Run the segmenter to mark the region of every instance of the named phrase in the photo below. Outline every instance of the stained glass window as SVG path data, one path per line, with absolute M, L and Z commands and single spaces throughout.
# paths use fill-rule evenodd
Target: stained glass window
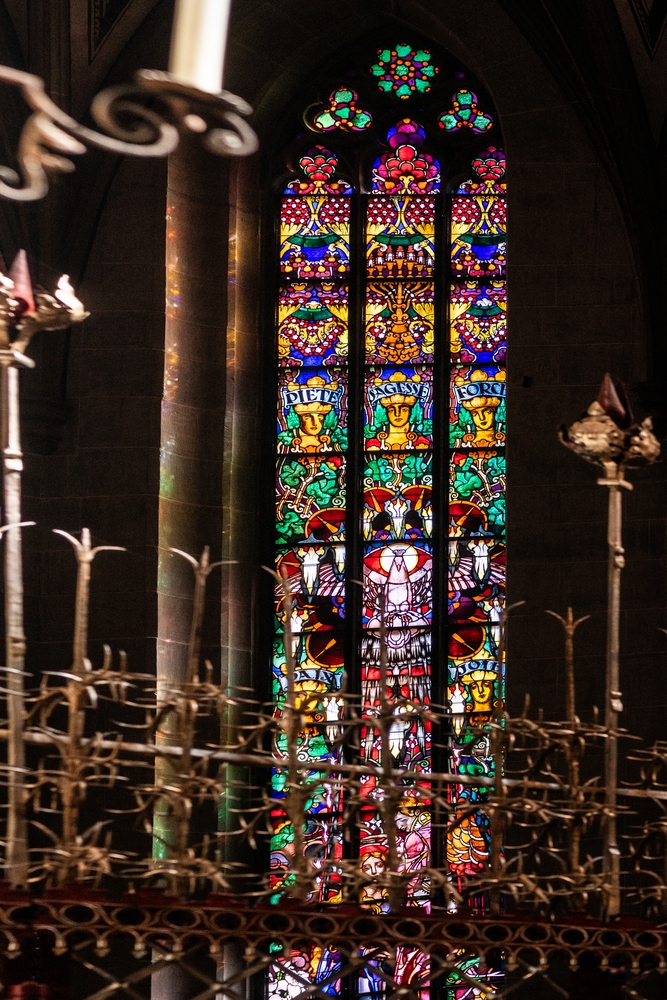
M 492 767 L 489 739 L 483 728 L 490 722 L 496 701 L 503 698 L 504 664 L 499 661 L 501 619 L 505 598 L 505 573 L 506 305 L 505 266 L 506 243 L 504 157 L 499 149 L 490 146 L 473 159 L 473 178 L 459 185 L 451 207 L 450 357 L 450 464 L 448 546 L 449 605 L 448 698 L 453 716 L 452 768 L 456 774 L 489 776 Z M 488 859 L 489 831 L 484 815 L 469 808 L 482 797 L 474 788 L 452 785 L 452 806 L 464 819 L 448 837 L 447 858 L 450 871 L 457 882 L 484 869 Z
M 380 49 L 377 53 L 377 62 L 372 65 L 371 72 L 377 79 L 377 84 L 380 90 L 386 93 L 395 93 L 400 99 L 408 99 L 415 93 L 427 93 L 431 88 L 432 80 L 438 72 L 438 68 L 431 62 L 431 53 L 423 49 L 413 50 L 412 46 L 405 42 L 400 42 L 392 49 Z
M 308 761 L 311 790 L 308 827 L 303 831 L 303 851 L 319 860 L 323 874 L 311 899 L 328 903 L 339 898 L 340 888 L 328 865 L 341 857 L 340 793 L 319 779 L 318 762 L 334 762 L 339 756 L 331 736 L 332 725 L 341 717 L 343 702 L 335 696 L 341 691 L 344 662 L 346 539 L 346 477 L 348 390 L 348 285 L 350 266 L 350 185 L 338 178 L 338 159 L 332 151 L 318 145 L 300 159 L 300 176 L 288 184 L 281 200 L 279 257 L 281 280 L 278 301 L 278 345 L 276 507 L 277 572 L 287 584 L 294 665 L 295 704 L 306 720 L 299 734 L 299 759 Z M 327 992 L 338 991 L 337 954 L 316 947 L 292 954 L 273 973 L 270 990 L 275 997 L 289 995 L 300 981 L 328 982 Z M 275 769 L 271 788 L 275 803 L 271 849 L 271 885 L 277 899 L 289 885 L 290 860 L 295 850 L 293 823 L 278 806 L 284 794 L 284 771 Z M 282 585 L 277 583 L 275 599 L 274 698 L 280 714 L 287 692 L 287 667 L 284 638 L 287 598 Z M 281 735 L 275 748 L 278 759 L 286 755 L 286 734 Z
M 314 903 L 339 903 L 341 896 L 343 792 L 321 769 L 343 761 L 338 734 L 345 716 L 344 677 L 355 678 L 362 709 L 359 762 L 381 766 L 384 751 L 395 768 L 408 770 L 394 816 L 399 869 L 406 877 L 405 905 L 430 910 L 431 818 L 426 774 L 432 769 L 432 721 L 425 710 L 436 699 L 449 710 L 452 773 L 477 777 L 491 773 L 488 725 L 505 689 L 499 649 L 505 590 L 505 356 L 506 334 L 504 155 L 480 135 L 494 131 L 494 118 L 472 88 L 460 83 L 453 99 L 451 84 L 433 97 L 450 110 L 436 117 L 432 109 L 402 104 L 434 88 L 439 69 L 429 51 L 403 42 L 378 51 L 369 80 L 394 107 L 393 120 L 367 87 L 329 82 L 327 102 L 311 104 L 302 118 L 324 144 L 302 145 L 296 169 L 280 191 L 277 257 L 275 482 L 276 570 L 273 673 L 275 714 L 284 713 L 288 672 L 285 632 L 289 613 L 295 704 L 301 714 L 297 753 L 308 769 L 310 794 L 298 843 L 317 873 L 308 898 Z M 475 786 L 453 784 L 450 797 L 451 818 L 459 818 L 436 862 L 459 887 L 488 863 L 489 834 Z M 341 958 L 334 950 L 306 945 L 278 961 L 269 981 L 271 1000 L 300 996 L 311 984 L 327 995 L 341 993 Z M 370 955 L 347 988 L 374 999 L 391 995 L 391 983 L 417 985 L 420 1000 L 428 1000 L 429 959 L 415 947 L 399 946 L 394 956 Z M 286 737 L 280 734 L 274 749 L 271 885 L 275 902 L 290 891 L 296 834 L 284 808 Z M 363 777 L 356 861 L 362 876 L 380 876 L 388 864 L 387 815 L 376 778 Z M 448 1000 L 490 995 L 499 972 L 462 953 L 459 969 L 444 984 Z M 391 909 L 388 891 L 362 882 L 359 903 L 377 914 Z M 462 148 L 469 164 L 470 179 L 452 183 Z M 392 714 L 389 736 L 383 742 L 377 720 L 387 710 Z M 447 668 L 439 643 L 447 632 Z
M 447 131 L 452 132 L 458 129 L 470 129 L 475 132 L 480 133 L 489 131 L 494 124 L 491 115 L 483 112 L 478 105 L 477 95 L 468 89 L 464 88 L 455 93 L 452 98 L 452 108 L 447 112 L 442 114 L 439 119 L 439 125 Z
M 329 132 L 337 129 L 344 132 L 360 132 L 370 127 L 372 122 L 372 115 L 358 105 L 358 95 L 354 90 L 342 84 L 330 94 L 326 105 L 315 105 L 307 110 L 304 117 L 308 125 L 316 131 Z

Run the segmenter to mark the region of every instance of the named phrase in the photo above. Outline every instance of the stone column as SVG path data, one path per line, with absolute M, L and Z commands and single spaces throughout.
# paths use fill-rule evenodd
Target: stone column
M 169 160 L 167 193 L 165 354 L 161 422 L 158 558 L 158 615 L 157 660 L 158 694 L 185 677 L 194 583 L 192 569 L 184 559 L 169 552 L 171 546 L 199 556 L 207 543 L 213 559 L 220 558 L 222 531 L 222 476 L 225 392 L 225 348 L 227 317 L 228 167 L 227 162 L 204 151 L 198 138 L 184 139 Z M 152 1000 L 178 1000 L 190 994 L 185 974 L 175 964 L 152 976 Z M 205 615 L 203 655 L 216 661 L 220 641 L 218 612 Z M 154 856 L 165 854 L 171 838 L 169 818 L 157 807 L 154 824 Z M 217 609 L 220 596 L 220 580 L 215 572 L 209 580 L 208 602 Z
M 233 163 L 230 178 L 229 279 L 229 324 L 227 338 L 227 385 L 223 495 L 223 558 L 231 561 L 223 568 L 222 633 L 222 674 L 231 695 L 246 687 L 245 697 L 265 695 L 269 685 L 257 674 L 264 669 L 267 682 L 270 669 L 269 656 L 259 655 L 257 631 L 268 614 L 257 615 L 257 606 L 270 607 L 271 578 L 260 567 L 270 563 L 273 526 L 261 513 L 270 508 L 274 479 L 272 451 L 264 448 L 266 380 L 273 380 L 273 312 L 271 303 L 265 309 L 260 263 L 261 232 L 257 156 Z M 254 787 L 269 780 L 266 770 L 253 775 L 248 768 L 228 767 L 225 772 L 227 786 L 220 805 L 219 828 L 224 831 L 238 830 L 238 814 L 232 810 L 247 805 Z M 258 871 L 263 861 L 238 837 L 233 836 L 224 841 L 224 861 L 245 864 L 245 872 Z M 241 945 L 227 944 L 218 974 L 223 983 L 240 973 L 246 964 Z M 230 708 L 223 725 L 222 741 L 234 742 L 237 728 L 248 720 L 242 707 Z M 233 989 L 240 999 L 252 994 L 253 984 L 246 980 Z M 238 892 L 249 887 L 243 875 L 238 881 Z M 263 991 L 263 983 L 257 982 L 257 990 Z
M 157 664 L 159 681 L 178 681 L 184 674 L 192 608 L 193 578 L 191 566 L 167 550 L 172 546 L 199 556 L 205 544 L 211 545 L 211 559 L 219 559 L 222 534 L 222 475 L 225 395 L 225 361 L 227 316 L 228 168 L 226 161 L 207 153 L 198 139 L 184 139 L 169 161 L 167 199 L 166 297 L 165 353 L 161 424 L 159 519 Z M 209 602 L 219 601 L 219 584 L 214 573 L 209 582 Z M 219 646 L 217 623 L 204 639 L 204 645 Z

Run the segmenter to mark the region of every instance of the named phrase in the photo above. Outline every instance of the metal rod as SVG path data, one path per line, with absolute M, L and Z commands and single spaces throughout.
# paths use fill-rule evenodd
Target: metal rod
M 17 527 L 6 532 L 4 562 L 7 688 L 8 692 L 7 703 L 9 732 L 8 747 L 8 763 L 9 767 L 6 866 L 6 875 L 12 887 L 26 886 L 28 877 L 28 852 L 24 781 L 25 763 L 25 745 L 23 732 L 25 713 L 24 676 L 26 646 L 23 615 L 23 585 L 21 529 Z M 11 355 L 0 357 L 1 371 L 2 443 L 3 453 L 4 520 L 6 525 L 18 525 L 21 521 L 21 475 L 23 467 L 19 428 L 19 397 L 18 370 L 12 366 Z
M 566 743 L 566 758 L 570 803 L 576 808 L 583 800 L 580 789 L 580 747 L 575 728 L 577 724 L 576 707 L 576 682 L 574 664 L 574 634 L 578 626 L 591 616 L 583 616 L 575 621 L 572 607 L 568 606 L 566 619 L 552 611 L 545 612 L 560 620 L 564 633 L 564 651 L 566 688 L 565 697 L 566 718 L 568 723 L 573 726 L 573 731 Z M 575 815 L 572 824 L 569 840 L 569 856 L 570 872 L 576 880 L 581 873 L 580 858 L 580 850 L 582 831 L 581 818 Z M 583 901 L 581 897 L 575 897 L 578 905 Z
M 606 668 L 606 697 L 605 724 L 608 731 L 605 747 L 605 819 L 603 868 L 607 884 L 606 912 L 607 918 L 617 918 L 621 911 L 620 882 L 620 851 L 617 838 L 617 820 L 618 740 L 616 734 L 619 714 L 622 710 L 621 693 L 619 689 L 619 642 L 621 573 L 625 563 L 622 541 L 622 489 L 632 489 L 631 485 L 623 479 L 624 467 L 615 463 L 605 463 L 605 478 L 598 479 L 598 484 L 607 487 L 609 491 L 608 512 L 608 590 Z
M 84 743 L 86 694 L 83 680 L 90 666 L 88 659 L 88 636 L 91 566 L 96 555 L 101 551 L 126 551 L 120 546 L 104 546 L 92 547 L 90 529 L 83 527 L 81 533 L 81 541 L 61 529 L 53 529 L 55 533 L 65 538 L 71 543 L 77 562 L 77 573 L 71 673 L 68 679 L 66 692 L 67 706 L 67 729 L 66 752 L 62 757 L 62 772 L 59 784 L 62 802 L 62 843 L 65 853 L 75 853 L 79 831 L 79 808 L 85 789 L 85 783 L 82 778 L 88 760 L 87 751 L 89 744 Z M 59 873 L 61 883 L 68 881 L 71 870 L 66 864 Z
M 139 756 L 158 757 L 181 757 L 183 752 L 181 747 L 146 743 L 118 741 L 94 737 L 90 742 L 96 749 L 135 754 Z M 236 764 L 272 768 L 276 768 L 276 757 L 265 753 L 249 754 L 232 751 L 192 748 L 190 753 L 193 758 Z M 401 779 L 415 778 L 423 782 L 463 785 L 475 788 L 494 788 L 494 779 L 481 776 L 457 775 L 446 773 L 400 770 Z M 341 763 L 329 765 L 324 762 L 318 762 L 318 771 L 363 776 L 381 776 L 381 768 L 363 765 L 352 765 Z M 504 777 L 503 782 L 506 788 L 524 788 L 528 790 L 549 790 L 563 792 L 568 787 L 556 782 L 546 782 Z M 667 790 L 649 789 L 634 787 L 620 787 L 617 791 L 618 797 L 643 798 L 658 801 L 667 801 Z M 58 746 L 58 741 L 47 733 L 27 730 L 24 734 L 24 742 L 28 744 Z M 586 794 L 604 793 L 604 786 L 588 786 Z M 9 740 L 10 731 L 3 728 L 0 732 L 0 740 Z

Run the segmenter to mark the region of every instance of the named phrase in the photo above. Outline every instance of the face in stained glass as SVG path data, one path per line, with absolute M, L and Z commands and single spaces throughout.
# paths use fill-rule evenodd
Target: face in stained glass
M 367 239 L 367 274 L 369 278 L 389 279 L 398 278 L 424 278 L 433 276 L 435 220 L 435 198 L 431 196 L 390 196 L 372 195 L 368 201 L 366 225 Z
M 348 352 L 348 291 L 345 285 L 317 283 L 296 282 L 281 288 L 279 296 L 279 313 L 278 346 L 279 364 L 284 367 L 317 366 L 324 364 L 340 364 L 346 360 Z
M 387 628 L 430 625 L 432 618 L 432 547 L 425 543 L 392 542 L 386 545 L 381 544 L 365 548 L 364 558 L 363 625 L 367 628 L 380 628 L 382 617 L 381 597 L 384 596 L 384 621 Z
M 373 165 L 371 193 L 356 216 L 366 233 L 350 232 L 351 187 L 337 178 L 338 156 L 317 146 L 299 162 L 303 178 L 289 183 L 283 199 L 280 238 L 281 286 L 277 330 L 280 372 L 276 496 L 278 567 L 285 572 L 294 604 L 291 619 L 296 691 L 302 722 L 297 751 L 312 789 L 305 816 L 306 851 L 318 874 L 312 902 L 339 900 L 342 798 L 321 770 L 324 763 L 339 760 L 345 632 L 346 506 L 348 287 L 365 287 L 365 297 L 353 298 L 363 311 L 364 355 L 353 358 L 355 372 L 364 366 L 364 429 L 363 484 L 352 509 L 360 512 L 363 543 L 362 696 L 367 722 L 360 735 L 363 759 L 381 763 L 382 743 L 374 724 L 384 696 L 394 711 L 388 745 L 394 766 L 411 769 L 396 814 L 400 871 L 409 872 L 408 905 L 430 906 L 430 886 L 422 872 L 430 857 L 430 800 L 422 775 L 431 769 L 431 729 L 420 708 L 431 702 L 433 479 L 433 410 L 435 219 L 441 167 L 429 152 L 423 127 L 407 116 L 390 129 Z M 463 776 L 488 775 L 492 767 L 488 727 L 503 692 L 503 667 L 498 662 L 505 589 L 505 225 L 504 156 L 492 146 L 474 159 L 475 180 L 462 184 L 453 199 L 450 236 L 452 284 L 449 294 L 451 381 L 450 386 L 448 699 L 452 710 L 452 768 Z M 489 860 L 489 832 L 480 789 L 452 785 L 448 793 L 452 812 L 461 822 L 446 837 L 447 859 L 455 882 L 481 870 Z M 295 998 L 310 984 L 323 983 L 324 994 L 340 992 L 340 956 L 310 943 L 275 961 L 269 991 L 272 1000 Z M 359 989 L 378 999 L 390 992 L 382 973 L 402 984 L 425 982 L 414 995 L 429 1000 L 429 958 L 417 948 L 401 945 L 391 954 L 373 956 L 360 976 Z M 276 898 L 290 890 L 294 837 L 285 809 L 284 740 L 280 733 L 274 745 L 272 879 Z M 382 793 L 371 776 L 363 776 L 359 859 L 360 873 L 375 877 L 385 870 L 387 852 L 380 808 Z M 329 105 L 310 106 L 305 121 L 337 134 L 371 124 L 355 120 L 357 95 L 341 85 Z M 286 663 L 280 635 L 285 625 L 285 599 L 276 588 L 274 691 L 279 716 L 286 692 Z M 361 885 L 361 901 L 372 913 L 389 910 L 386 888 Z M 380 618 L 386 627 L 385 682 L 380 672 Z M 350 405 L 361 415 L 357 385 L 350 382 Z M 480 127 L 492 128 L 491 116 L 483 116 Z
M 421 906 L 428 910 L 430 903 L 430 886 L 427 879 L 420 876 L 420 872 L 429 861 L 431 841 L 431 818 L 428 799 L 422 795 L 419 785 L 406 779 L 403 800 L 396 812 L 396 844 L 399 861 L 398 872 L 412 876 L 408 884 L 408 905 Z M 379 812 L 371 804 L 376 797 L 374 788 L 366 797 L 368 804 L 362 808 L 362 822 L 360 830 L 360 874 L 371 879 L 383 874 L 386 865 L 387 855 L 386 841 Z M 361 890 L 361 903 L 374 913 L 389 912 L 386 888 L 367 884 Z
M 448 695 L 453 733 L 451 765 L 454 773 L 472 777 L 492 774 L 488 727 L 504 695 L 503 668 L 498 662 L 501 640 L 501 618 L 505 604 L 505 550 L 503 542 L 505 525 L 505 407 L 506 375 L 503 366 L 506 343 L 505 252 L 505 201 L 494 170 L 505 170 L 493 156 L 487 165 L 481 157 L 479 167 L 490 177 L 463 184 L 453 201 L 451 229 L 453 282 L 450 291 L 450 441 L 448 575 Z M 488 863 L 490 842 L 489 821 L 480 808 L 485 796 L 481 789 L 453 785 L 448 789 L 456 824 L 447 833 L 447 860 L 450 873 L 458 882 L 483 870 Z M 473 997 L 475 989 L 460 994 Z M 459 995 L 448 990 L 449 1000 Z
M 323 453 L 344 451 L 347 443 L 346 427 L 347 407 L 346 391 L 347 387 L 346 371 L 340 369 L 283 369 L 280 374 L 279 392 L 278 444 L 280 452 Z
M 404 282 L 395 284 L 381 283 L 368 284 L 366 296 L 366 363 L 393 364 L 432 362 L 434 347 L 434 288 L 432 282 Z
M 308 540 L 313 541 L 343 541 L 345 536 L 345 460 L 342 456 L 309 455 L 305 456 L 289 456 L 279 460 L 277 470 L 276 497 L 276 528 L 278 539 L 287 544 Z
M 338 897 L 340 889 L 339 878 L 324 862 L 340 859 L 342 843 L 338 820 L 341 789 L 322 780 L 323 776 L 316 768 L 319 761 L 334 763 L 341 756 L 339 721 L 342 717 L 344 704 L 340 695 L 344 670 L 343 647 L 340 638 L 325 632 L 297 635 L 293 641 L 295 702 L 302 718 L 302 727 L 297 736 L 297 754 L 299 761 L 312 768 L 305 777 L 311 787 L 308 808 L 308 819 L 304 829 L 305 851 L 315 869 L 318 894 L 319 901 L 332 901 Z M 289 853 L 293 848 L 293 828 L 286 815 L 276 808 L 273 813 L 272 860 L 272 886 L 277 889 L 281 888 L 289 868 Z M 287 692 L 287 668 L 284 644 L 278 637 L 274 644 L 274 695 L 279 715 Z M 277 806 L 285 794 L 285 773 L 275 769 L 272 779 L 272 792 Z M 277 759 L 285 758 L 288 751 L 285 733 L 279 729 L 274 748 Z M 322 872 L 321 880 L 316 874 Z
M 498 672 L 499 665 L 496 660 L 481 658 L 479 659 L 449 659 L 448 664 L 448 699 L 453 707 L 452 711 L 464 713 L 469 720 L 468 729 L 489 725 L 498 700 L 504 698 L 504 676 Z M 469 733 L 465 738 L 472 738 Z M 460 732 L 457 738 L 462 738 Z
M 407 451 L 429 449 L 432 445 L 432 370 L 427 367 L 403 366 L 399 368 L 370 365 L 367 370 L 365 385 L 365 448 L 369 451 Z
M 450 377 L 450 448 L 457 450 L 464 449 L 495 448 L 504 444 L 506 423 L 505 409 L 506 377 L 505 370 L 497 366 L 480 365 L 458 366 L 452 366 Z

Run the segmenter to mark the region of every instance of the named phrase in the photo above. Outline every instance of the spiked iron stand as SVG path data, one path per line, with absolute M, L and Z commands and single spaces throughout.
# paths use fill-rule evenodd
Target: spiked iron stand
M 641 425 L 636 423 L 622 383 L 614 385 L 610 376 L 606 373 L 597 399 L 580 419 L 561 429 L 560 438 L 565 445 L 588 461 L 603 466 L 604 476 L 596 481 L 609 490 L 607 533 L 608 564 L 605 724 L 607 729 L 605 749 L 605 874 L 607 883 L 606 912 L 609 918 L 619 917 L 621 910 L 620 885 L 620 853 L 617 836 L 618 735 L 618 717 L 623 709 L 619 673 L 619 642 L 621 575 L 625 560 L 622 538 L 622 491 L 634 489 L 625 478 L 626 465 L 652 464 L 659 456 L 660 446 L 652 431 L 652 421 L 648 417 Z
M 20 251 L 8 276 L 0 275 L 0 393 L 4 507 L 5 557 L 4 562 L 5 580 L 6 661 L 8 718 L 10 734 L 8 745 L 8 777 L 7 874 L 12 886 L 26 886 L 28 879 L 28 851 L 24 793 L 25 754 L 23 739 L 25 638 L 23 619 L 23 583 L 21 533 L 21 477 L 23 466 L 20 436 L 19 393 L 19 368 L 34 367 L 34 362 L 24 354 L 36 331 L 62 329 L 84 319 L 87 314 L 75 296 L 66 276 L 61 278 L 54 297 L 32 287 L 25 253 Z

